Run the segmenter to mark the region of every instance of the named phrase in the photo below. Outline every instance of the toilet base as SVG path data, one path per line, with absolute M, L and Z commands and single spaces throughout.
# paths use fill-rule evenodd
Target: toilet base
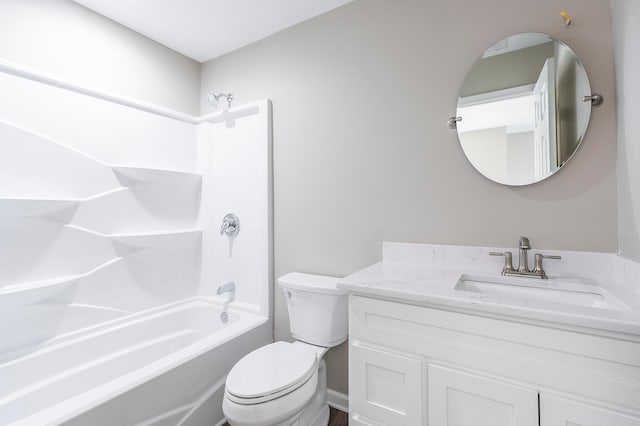
M 318 374 L 318 383 L 316 392 L 307 406 L 303 409 L 301 414 L 292 424 L 292 426 L 327 426 L 329 421 L 330 413 L 328 403 L 328 399 L 326 379 L 326 363 L 321 358 Z

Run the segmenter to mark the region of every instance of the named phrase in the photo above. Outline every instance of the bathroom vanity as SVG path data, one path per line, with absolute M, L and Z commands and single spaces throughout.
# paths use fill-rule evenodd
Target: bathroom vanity
M 545 264 L 549 280 L 500 276 L 503 260 L 489 257 L 490 248 L 384 243 L 383 261 L 346 277 L 340 287 L 350 291 L 349 405 L 351 425 L 553 426 L 568 425 L 597 426 L 640 426 L 640 321 L 637 285 L 640 272 L 638 265 L 611 254 L 547 251 L 542 253 L 563 256 Z

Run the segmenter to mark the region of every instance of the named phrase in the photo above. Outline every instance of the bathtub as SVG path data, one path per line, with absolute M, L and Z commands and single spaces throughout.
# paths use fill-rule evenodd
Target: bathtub
M 20 356 L 0 359 L 0 424 L 21 426 L 64 425 L 156 425 L 214 425 L 223 421 L 221 405 L 226 375 L 235 362 L 248 352 L 271 341 L 271 324 L 267 318 L 233 310 L 228 311 L 228 323 L 220 320 L 221 307 L 202 299 L 192 299 L 120 319 L 51 340 Z

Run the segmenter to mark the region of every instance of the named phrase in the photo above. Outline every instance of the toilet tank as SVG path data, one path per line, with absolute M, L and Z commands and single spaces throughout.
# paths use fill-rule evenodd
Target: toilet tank
M 324 347 L 333 347 L 345 341 L 348 336 L 348 292 L 335 287 L 340 278 L 294 272 L 282 276 L 278 279 L 278 283 L 282 289 L 287 303 L 291 333 L 296 340 Z

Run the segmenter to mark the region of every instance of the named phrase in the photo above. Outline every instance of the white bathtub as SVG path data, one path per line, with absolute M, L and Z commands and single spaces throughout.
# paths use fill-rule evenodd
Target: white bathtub
M 231 310 L 227 324 L 220 321 L 221 308 L 204 300 L 195 299 L 120 319 L 77 333 L 50 341 L 33 351 L 11 359 L 0 360 L 0 424 L 27 426 L 64 424 L 69 425 L 213 425 L 223 420 L 221 405 L 225 375 L 241 356 L 271 340 L 271 324 L 267 318 Z

